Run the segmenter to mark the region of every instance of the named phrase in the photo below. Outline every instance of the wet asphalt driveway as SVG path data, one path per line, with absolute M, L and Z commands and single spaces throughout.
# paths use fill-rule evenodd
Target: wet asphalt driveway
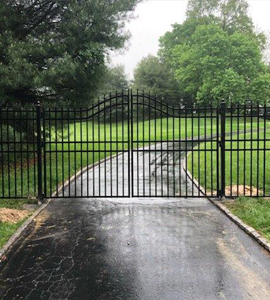
M 154 300 L 229 299 L 234 300 L 249 299 L 270 300 L 270 255 L 216 208 L 207 199 L 190 199 L 156 200 L 128 199 L 108 200 L 74 199 L 55 200 L 37 219 L 27 238 L 10 253 L 10 259 L 0 267 L 0 299 L 10 300 L 14 299 L 33 300 L 45 299 L 59 300 L 126 299 Z

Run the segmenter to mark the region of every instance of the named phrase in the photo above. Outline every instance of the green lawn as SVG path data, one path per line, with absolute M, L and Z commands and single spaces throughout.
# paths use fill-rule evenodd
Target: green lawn
M 256 141 L 264 138 L 264 132 L 259 133 L 243 134 L 233 136 L 233 141 L 226 142 L 225 169 L 225 186 L 243 185 L 257 188 L 259 194 L 265 193 L 266 195 L 270 195 L 270 164 L 265 164 L 265 162 L 270 160 L 270 131 L 265 136 L 269 141 Z M 202 149 L 210 149 L 216 147 L 216 144 L 209 142 L 200 144 L 196 147 L 194 152 L 190 153 L 188 159 L 188 169 L 200 183 L 200 185 L 209 190 L 213 189 L 211 182 L 217 182 L 217 154 L 203 151 L 201 152 L 195 150 Z M 235 140 L 237 138 L 244 139 L 249 139 L 250 141 L 243 141 L 239 142 Z M 231 192 L 227 190 L 227 196 L 231 196 Z M 239 149 L 239 151 L 234 151 L 235 149 Z M 266 147 L 266 151 L 262 150 Z M 247 193 L 246 196 L 251 195 Z M 244 149 L 248 149 L 245 152 Z
M 13 224 L 5 222 L 0 222 L 0 249 L 1 249 L 11 236 L 22 224 L 25 220 L 25 219 L 15 224 Z M 20 210 L 23 209 L 23 205 L 27 203 L 32 203 L 28 201 L 30 200 L 16 200 L 11 199 L 7 200 L 1 200 L 0 203 L 0 209 L 3 208 L 16 209 Z
M 234 201 L 226 202 L 225 206 L 226 205 L 232 212 L 246 223 L 251 226 L 259 232 L 265 237 L 270 240 L 270 201 L 263 199 L 259 198 L 259 199 L 241 197 Z
M 84 167 L 105 157 L 113 155 L 117 149 L 123 150 L 128 148 L 128 123 L 116 123 L 111 127 L 107 124 L 100 124 L 92 122 L 87 122 L 71 124 L 69 127 L 63 125 L 63 131 L 60 124 L 57 130 L 52 129 L 52 143 L 47 145 L 47 151 L 46 160 L 46 173 L 47 197 L 51 194 L 67 179 Z M 211 119 L 212 118 L 188 118 L 179 120 L 178 118 L 160 119 L 142 122 L 133 125 L 133 140 L 146 141 L 144 145 L 158 141 L 177 140 L 181 139 L 208 135 L 216 133 L 216 118 Z M 7 166 L 4 171 L 4 184 L 0 186 L 0 194 L 9 197 L 31 197 L 37 194 L 37 167 L 32 158 L 32 162 L 29 168 L 26 162 L 22 165 L 15 165 L 11 167 L 9 173 Z M 231 130 L 244 129 L 257 128 L 256 120 L 252 123 L 250 118 L 246 118 L 246 126 L 243 117 L 238 124 L 234 118 L 232 124 L 227 123 L 226 130 Z M 144 143 L 140 142 L 137 144 L 141 147 Z M 135 142 L 132 147 L 138 147 Z M 118 141 L 125 141 L 122 143 L 115 143 Z M 95 152 L 92 150 L 100 150 L 100 152 Z M 17 184 L 15 185 L 15 176 Z M 7 191 L 10 190 L 10 195 Z M 63 151 L 70 151 L 69 153 Z

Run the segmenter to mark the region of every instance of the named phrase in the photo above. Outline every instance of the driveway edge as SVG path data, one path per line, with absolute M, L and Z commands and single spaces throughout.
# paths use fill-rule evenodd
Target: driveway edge
M 1 248 L 0 249 L 0 263 L 5 260 L 5 255 L 14 245 L 33 222 L 38 215 L 44 210 L 45 210 L 50 203 L 56 199 L 54 198 L 50 198 L 45 201 L 47 202 L 43 204 L 14 232 L 5 245 Z M 76 180 L 78 176 L 82 176 L 85 172 L 110 159 L 116 156 L 118 155 L 112 155 L 114 156 L 110 157 L 107 157 L 98 162 L 96 162 L 90 165 L 85 167 L 70 178 L 68 179 L 60 186 L 57 189 L 52 195 L 51 197 L 55 197 L 57 195 L 69 184 Z M 123 155 L 124 152 L 121 152 L 119 155 Z
M 257 231 L 252 227 L 243 222 L 240 218 L 235 215 L 224 205 L 219 201 L 221 200 L 216 200 L 212 199 L 206 195 L 207 199 L 213 204 L 228 217 L 237 225 L 250 236 L 256 241 L 266 250 L 270 253 L 270 242 L 265 238 Z M 183 169 L 186 173 L 187 175 L 190 179 L 200 191 L 205 193 L 205 188 L 201 187 L 199 183 L 185 167 L 183 167 Z
M 0 262 L 4 261 L 5 259 L 5 255 L 13 246 L 19 239 L 22 235 L 33 222 L 38 215 L 54 200 L 52 199 L 50 199 L 39 208 L 22 224 L 12 235 L 4 246 L 0 250 Z
M 215 200 L 208 198 L 210 202 L 211 202 L 220 210 L 224 213 L 235 223 L 243 230 L 261 245 L 266 250 L 270 253 L 270 242 L 259 233 L 252 227 L 243 222 L 240 218 L 235 215 L 224 205 L 216 200 Z

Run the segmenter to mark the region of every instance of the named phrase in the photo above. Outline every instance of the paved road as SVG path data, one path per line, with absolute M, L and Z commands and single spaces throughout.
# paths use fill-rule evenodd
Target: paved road
M 50 300 L 112 300 L 117 299 L 134 300 L 153 300 L 229 299 L 234 300 L 251 299 L 266 300 L 270 299 L 270 255 L 209 202 L 205 199 L 155 200 L 129 199 L 107 200 L 71 199 L 55 200 L 38 218 L 35 226 L 25 241 L 14 250 L 8 263 L 0 265 L 0 299 Z

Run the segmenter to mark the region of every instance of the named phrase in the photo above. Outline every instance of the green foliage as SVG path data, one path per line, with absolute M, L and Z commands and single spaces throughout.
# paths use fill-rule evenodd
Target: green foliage
M 203 18 L 210 19 L 212 24 L 220 25 L 222 29 L 228 31 L 226 32 L 232 33 L 236 31 L 241 32 L 252 34 L 253 32 L 253 23 L 251 19 L 248 15 L 248 4 L 246 0 L 189 0 L 187 12 L 187 17 L 193 19 L 201 19 Z
M 243 103 L 249 100 L 260 103 L 270 100 L 270 82 L 269 71 L 263 62 L 262 53 L 266 40 L 264 35 L 255 33 L 252 21 L 248 15 L 248 3 L 244 0 L 213 0 L 209 1 L 203 0 L 190 0 L 188 5 L 187 18 L 183 24 L 175 24 L 172 31 L 165 34 L 160 40 L 159 58 L 169 65 L 178 83 L 178 89 L 181 90 L 181 95 L 191 104 L 204 104 L 211 103 L 216 104 L 223 98 L 233 103 Z
M 150 55 L 142 59 L 137 66 L 134 72 L 134 89 L 145 90 L 145 92 L 150 93 L 153 95 L 157 95 L 157 98 L 170 104 L 171 105 L 175 105 L 180 103 L 180 95 L 178 91 L 177 83 L 171 71 L 165 62 L 161 62 L 157 57 Z
M 222 98 L 233 103 L 243 103 L 248 100 L 259 101 L 265 101 L 270 99 L 270 78 L 262 61 L 262 57 L 259 46 L 255 40 L 239 32 L 230 35 L 217 25 L 204 25 L 198 27 L 192 36 L 190 45 L 187 44 L 175 46 L 172 51 L 173 57 L 173 66 L 176 78 L 185 91 L 191 94 L 200 103 L 218 103 Z
M 129 87 L 129 82 L 126 75 L 124 66 L 123 65 L 119 65 L 117 66 L 112 68 L 108 68 L 105 73 L 103 79 L 103 84 L 102 88 L 99 92 L 100 96 L 106 95 L 111 92 L 114 93 L 117 91 L 120 92 L 123 90 L 127 90 Z
M 124 20 L 128 19 L 138 0 L 117 0 L 113 1 L 101 0 L 73 0 L 69 1 L 63 0 L 3 0 L 0 4 L 0 99 L 5 102 L 22 104 L 40 100 L 46 103 L 55 102 L 59 105 L 64 103 L 80 106 L 85 102 L 91 101 L 96 93 L 105 68 L 104 63 L 108 50 L 121 48 L 128 36 L 124 30 Z

